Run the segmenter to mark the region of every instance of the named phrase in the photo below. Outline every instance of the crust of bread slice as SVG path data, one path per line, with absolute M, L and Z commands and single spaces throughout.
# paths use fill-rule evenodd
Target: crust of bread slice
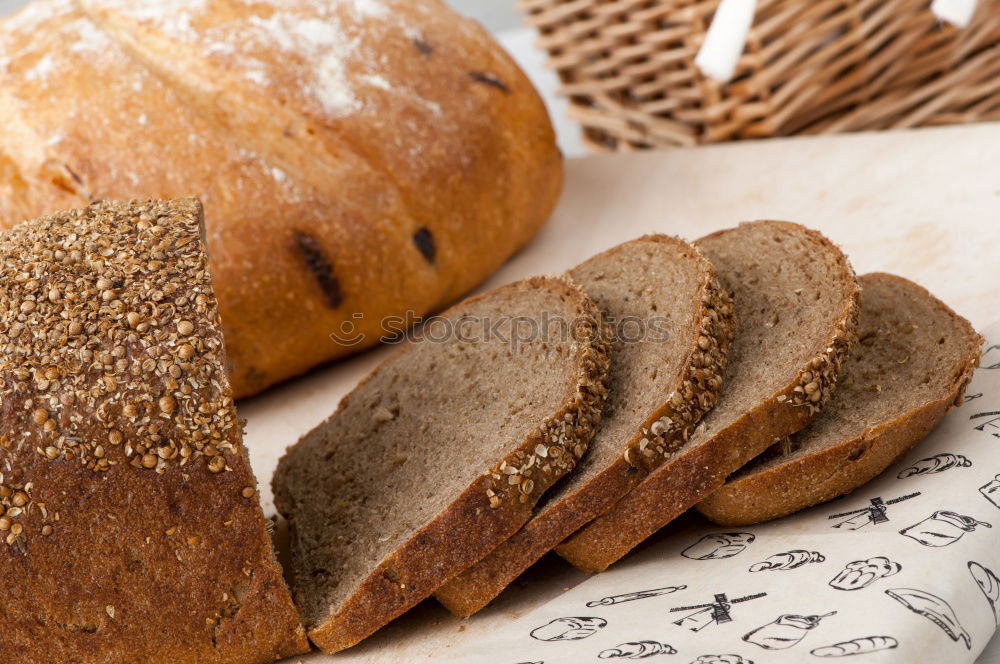
M 592 258 L 566 275 L 594 299 L 608 318 L 622 320 L 641 306 L 652 306 L 647 319 L 668 307 L 675 326 L 668 342 L 614 338 L 610 391 L 606 411 L 588 451 L 578 468 L 542 500 L 544 504 L 524 527 L 480 561 L 437 590 L 434 596 L 455 615 L 466 617 L 482 609 L 529 566 L 590 520 L 604 512 L 689 438 L 696 424 L 717 399 L 733 329 L 732 306 L 729 296 L 720 286 L 710 263 L 698 249 L 679 239 L 655 234 L 627 242 Z M 653 353 L 658 371 L 671 372 L 667 380 L 639 379 L 637 368 L 618 365 L 627 352 L 638 361 L 638 353 Z M 628 404 L 634 401 L 655 401 L 654 409 L 645 413 L 629 412 Z M 693 276 L 687 282 L 667 273 L 668 265 Z M 622 439 L 618 418 L 633 422 Z M 634 293 L 641 288 L 652 302 L 647 304 Z M 656 389 L 658 396 L 650 398 L 636 391 Z M 627 275 L 627 291 L 620 293 L 622 274 Z
M 715 233 L 695 242 L 713 262 L 722 285 L 734 295 L 737 329 L 730 353 L 722 395 L 715 407 L 700 423 L 690 441 L 605 513 L 596 518 L 556 548 L 557 553 L 583 572 L 601 572 L 644 540 L 722 485 L 727 477 L 777 441 L 804 427 L 818 414 L 834 390 L 841 363 L 856 342 L 860 293 L 854 273 L 843 253 L 820 233 L 790 222 L 758 221 Z M 740 296 L 757 281 L 773 277 L 773 273 L 763 273 L 755 264 L 771 238 L 801 246 L 804 260 L 821 261 L 830 273 L 833 304 L 829 321 L 797 352 L 801 359 L 786 374 L 773 378 L 751 402 L 733 405 L 732 387 L 736 373 L 752 369 L 769 360 L 752 356 L 754 335 L 746 323 L 751 316 Z M 738 266 L 723 261 L 722 255 L 731 249 L 750 252 Z M 808 308 L 804 303 L 802 309 L 790 307 L 788 313 L 793 316 Z M 769 330 L 757 330 L 755 335 L 770 334 Z
M 852 385 L 835 394 L 824 413 L 811 426 L 781 442 L 697 506 L 701 513 L 721 525 L 748 525 L 777 518 L 843 495 L 870 481 L 925 437 L 952 406 L 960 404 L 967 386 L 978 363 L 983 340 L 968 322 L 923 288 L 903 278 L 877 272 L 860 278 L 865 298 L 861 315 L 861 339 L 845 366 L 841 382 Z M 953 354 L 946 366 L 928 367 L 927 385 L 933 383 L 932 390 L 885 412 L 880 381 L 884 378 L 867 369 L 866 360 L 881 351 L 883 362 L 902 365 L 921 362 L 921 358 L 941 356 L 945 342 Z M 950 327 L 926 330 L 931 334 L 924 348 L 884 342 L 900 334 L 898 326 L 912 327 L 915 336 L 936 317 Z M 874 290 L 879 290 L 878 306 L 897 303 L 887 298 L 910 299 L 922 305 L 916 312 L 906 312 L 902 305 L 890 310 L 897 324 L 881 327 L 868 307 L 876 307 Z M 903 386 L 896 384 L 891 389 L 897 395 Z
M 553 356 L 552 341 L 539 337 L 532 348 L 550 363 L 568 355 L 572 372 L 555 396 L 537 395 L 536 399 L 563 399 L 539 421 L 526 425 L 524 437 L 512 442 L 501 455 L 483 463 L 483 472 L 471 468 L 439 468 L 440 476 L 417 475 L 436 494 L 438 483 L 462 481 L 463 485 L 441 511 L 427 518 L 419 514 L 406 517 L 420 526 L 414 530 L 407 524 L 390 544 L 374 543 L 374 533 L 391 532 L 392 523 L 369 523 L 371 532 L 367 535 L 350 528 L 337 532 L 337 524 L 326 521 L 336 516 L 337 503 L 346 501 L 342 487 L 351 488 L 352 463 L 342 458 L 354 451 L 365 455 L 399 453 L 401 460 L 394 473 L 410 473 L 408 450 L 380 450 L 373 445 L 376 434 L 360 436 L 361 448 L 341 451 L 324 438 L 326 431 L 337 431 L 337 419 L 372 408 L 395 383 L 382 380 L 388 375 L 406 381 L 409 373 L 394 370 L 412 352 L 424 352 L 448 365 L 448 356 L 428 346 L 430 334 L 393 354 L 340 403 L 337 413 L 291 448 L 280 463 L 273 482 L 277 508 L 289 521 L 292 557 L 292 587 L 304 616 L 310 639 L 328 654 L 352 646 L 433 593 L 442 584 L 478 560 L 517 531 L 527 521 L 539 497 L 575 465 L 584 452 L 598 422 L 606 393 L 611 351 L 599 310 L 583 292 L 566 280 L 538 276 L 470 299 L 442 314 L 442 319 L 457 322 L 468 316 L 484 316 L 482 308 L 502 298 L 516 299 L 530 292 L 543 292 L 558 313 L 575 315 L 573 341 Z M 364 537 L 378 557 L 362 565 L 349 583 L 341 578 L 333 593 L 324 593 L 315 576 L 324 562 L 315 543 L 329 537 Z M 437 450 L 473 445 L 478 441 L 458 437 L 434 442 Z M 375 407 L 371 416 L 386 421 L 414 416 L 412 412 L 379 414 L 385 409 Z M 443 411 L 434 414 L 455 423 L 468 418 L 468 413 Z M 417 424 L 429 417 L 430 403 L 415 414 Z M 391 504 L 388 515 L 407 511 L 407 505 Z M 531 389 L 532 374 L 522 372 L 523 383 Z M 317 512 L 322 504 L 333 504 L 329 512 Z M 332 475 L 342 484 L 323 484 Z M 462 391 L 463 386 L 448 384 L 449 390 Z M 426 376 L 411 377 L 426 386 Z M 331 570 L 343 561 L 330 559 Z M 493 344 L 503 353 L 506 342 Z M 380 549 L 395 546 L 383 556 Z M 466 473 L 473 479 L 464 485 Z M 518 421 L 518 412 L 508 416 Z

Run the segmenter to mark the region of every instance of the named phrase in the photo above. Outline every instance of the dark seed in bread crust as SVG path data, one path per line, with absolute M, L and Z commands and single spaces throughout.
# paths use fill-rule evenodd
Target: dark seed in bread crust
M 610 393 L 603 417 L 586 456 L 577 469 L 541 500 L 544 504 L 524 527 L 483 559 L 435 591 L 435 597 L 456 615 L 469 616 L 482 608 L 535 561 L 591 519 L 601 514 L 688 439 L 704 413 L 714 404 L 719 390 L 733 328 L 731 300 L 718 284 L 710 263 L 696 248 L 678 239 L 658 235 L 643 237 L 608 250 L 569 272 L 568 276 L 595 300 L 609 319 L 621 322 L 641 316 L 649 328 L 658 317 L 670 317 L 669 339 L 662 340 L 647 328 L 647 339 L 632 339 L 621 330 L 615 335 Z M 657 372 L 651 377 L 646 372 L 651 367 Z
M 445 313 L 442 324 L 498 314 L 540 317 L 545 310 L 577 323 L 572 342 L 541 335 L 514 351 L 497 335 L 468 344 L 453 336 L 442 343 L 431 343 L 433 329 L 424 328 L 424 336 L 391 356 L 343 400 L 335 415 L 292 447 L 282 460 L 274 479 L 276 505 L 289 520 L 292 548 L 293 587 L 313 642 L 330 653 L 349 647 L 392 620 L 512 535 L 528 519 L 539 496 L 578 462 L 594 432 L 606 394 L 610 348 L 598 309 L 578 288 L 559 278 L 532 278 L 468 300 Z
M 854 273 L 842 252 L 821 234 L 789 222 L 760 221 L 712 234 L 694 243 L 710 258 L 722 283 L 733 295 L 738 326 L 730 352 L 722 394 L 690 442 L 603 515 L 599 516 L 555 549 L 558 554 L 583 571 L 601 572 L 645 539 L 723 484 L 726 477 L 778 440 L 804 427 L 820 410 L 833 392 L 841 362 L 857 339 L 859 292 Z M 824 301 L 823 317 L 814 323 L 816 330 L 803 327 L 802 321 L 816 315 L 819 301 Z M 800 261 L 795 267 L 781 263 L 782 254 Z M 777 357 L 761 357 L 755 352 L 762 347 Z M 800 302 L 801 297 L 815 297 L 813 302 Z M 780 310 L 773 304 L 779 301 L 785 303 Z
M 979 359 L 982 340 L 969 323 L 921 287 L 897 276 L 878 273 L 860 277 L 863 293 L 860 342 L 846 361 L 837 392 L 822 414 L 810 426 L 775 445 L 773 450 L 750 463 L 697 507 L 700 512 L 721 525 L 746 525 L 777 518 L 847 493 L 874 478 L 931 431 L 950 408 L 959 403 Z

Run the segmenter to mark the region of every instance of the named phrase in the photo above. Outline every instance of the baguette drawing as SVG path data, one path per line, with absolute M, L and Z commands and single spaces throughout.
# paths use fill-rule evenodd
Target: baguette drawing
M 749 572 L 756 572 L 772 570 L 792 570 L 811 563 L 825 562 L 825 558 L 820 552 L 797 549 L 772 555 L 765 560 L 754 564 L 749 567 Z
M 898 648 L 898 640 L 890 636 L 869 636 L 814 649 L 811 654 L 818 657 L 831 658 L 865 654 Z
M 968 458 L 959 454 L 945 453 L 941 453 L 930 457 L 922 459 L 901 471 L 897 476 L 898 479 L 903 479 L 918 475 L 933 474 L 944 472 L 953 468 L 960 467 L 969 467 L 973 464 Z
M 624 643 L 612 648 L 601 651 L 598 656 L 601 659 L 611 659 L 615 658 L 630 659 L 642 659 L 658 655 L 669 654 L 676 654 L 677 650 L 667 644 L 652 640 L 645 640 L 641 641 Z

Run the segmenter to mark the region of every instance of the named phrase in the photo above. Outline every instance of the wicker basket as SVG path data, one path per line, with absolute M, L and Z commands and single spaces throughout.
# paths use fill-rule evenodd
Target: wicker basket
M 970 26 L 961 29 L 938 21 L 929 8 L 930 0 L 758 0 L 755 21 L 732 81 L 720 83 L 703 76 L 693 63 L 720 0 L 519 0 L 518 5 L 541 34 L 540 45 L 550 54 L 549 63 L 559 73 L 572 117 L 583 126 L 585 143 L 598 151 L 624 151 L 643 148 L 692 145 L 739 139 L 796 134 L 811 134 L 1000 120 L 1000 0 L 981 0 Z

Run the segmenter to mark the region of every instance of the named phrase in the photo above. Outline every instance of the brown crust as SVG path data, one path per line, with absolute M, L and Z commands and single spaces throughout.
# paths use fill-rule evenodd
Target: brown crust
M 849 281 L 843 309 L 836 325 L 823 344 L 824 350 L 802 366 L 794 379 L 781 390 L 758 403 L 729 426 L 688 452 L 677 455 L 655 470 L 607 512 L 591 522 L 556 548 L 556 553 L 584 572 L 601 572 L 648 537 L 721 486 L 727 477 L 777 441 L 801 429 L 818 414 L 832 394 L 841 364 L 857 340 L 860 299 L 860 290 L 849 262 L 840 249 L 820 233 L 789 222 L 766 221 L 753 223 L 781 226 L 805 233 L 834 256 Z M 818 388 L 806 393 L 806 386 L 815 382 Z M 720 231 L 706 237 L 715 237 L 728 231 Z
M 862 276 L 862 281 L 873 277 L 904 282 L 907 288 L 921 292 L 966 328 L 970 350 L 954 368 L 954 382 L 941 396 L 886 421 L 880 422 L 832 447 L 728 482 L 697 506 L 698 511 L 720 525 L 748 525 L 777 518 L 832 499 L 855 489 L 874 478 L 926 436 L 953 406 L 959 404 L 979 362 L 982 340 L 969 323 L 923 288 L 897 276 L 878 273 Z
M 540 495 L 574 467 L 593 435 L 606 394 L 611 350 L 599 311 L 583 292 L 565 280 L 551 277 L 534 277 L 521 283 L 533 288 L 564 288 L 576 301 L 582 328 L 578 333 L 580 341 L 578 387 L 572 399 L 528 437 L 518 448 L 470 485 L 445 509 L 401 547 L 381 561 L 336 612 L 317 625 L 307 625 L 311 641 L 329 654 L 352 646 L 409 609 L 455 575 L 483 557 L 500 542 L 510 537 L 527 521 Z M 273 480 L 277 507 L 289 520 L 290 530 L 295 528 L 293 499 L 283 484 L 280 464 Z M 542 463 L 536 450 L 545 446 L 547 457 L 559 461 Z M 464 303 L 469 304 L 490 296 L 488 292 Z M 521 479 L 515 485 L 509 481 L 512 474 Z M 282 462 L 295 452 L 292 447 Z
M 81 206 L 98 199 L 200 196 L 207 210 L 209 248 L 237 397 L 247 396 L 312 367 L 378 343 L 383 318 L 442 309 L 487 277 L 535 234 L 556 204 L 562 183 L 562 161 L 545 107 L 527 77 L 487 32 L 435 0 L 395 3 L 382 17 L 366 18 L 350 9 L 353 4 L 288 0 L 262 3 L 207 3 L 204 12 L 163 3 L 165 21 L 130 18 L 130 2 L 36 0 L 22 13 L 0 21 L 0 102 L 6 125 L 0 148 L 0 228 L 56 210 Z M 347 113 L 327 112 L 313 94 L 313 71 L 327 70 L 306 47 L 314 40 L 286 37 L 292 44 L 243 38 L 252 18 L 271 25 L 297 25 L 298 18 L 329 23 L 332 39 L 341 25 L 352 52 L 338 58 L 361 110 Z M 305 255 L 296 237 L 300 232 L 314 239 Z M 434 238 L 434 262 L 427 261 L 427 237 Z M 332 268 L 317 274 L 311 255 Z
M 38 664 L 56 662 L 95 664 L 202 662 L 257 664 L 305 652 L 309 646 L 271 548 L 224 367 L 225 352 L 201 238 L 201 205 L 195 200 L 168 202 L 108 202 L 30 222 L 0 236 L 0 518 L 0 579 L 6 591 L 0 609 L 0 660 Z
M 681 250 L 694 253 L 703 276 L 701 295 L 695 304 L 697 325 L 691 330 L 690 348 L 683 372 L 677 377 L 675 398 L 659 406 L 625 444 L 623 454 L 589 483 L 550 505 L 527 522 L 522 529 L 495 549 L 485 558 L 435 591 L 435 598 L 456 616 L 466 617 L 482 609 L 530 565 L 586 523 L 609 509 L 650 471 L 666 460 L 672 450 L 687 441 L 701 417 L 714 405 L 721 387 L 727 352 L 733 333 L 733 313 L 730 298 L 719 285 L 712 266 L 698 249 L 679 239 L 661 235 L 650 235 L 614 248 L 591 259 L 595 260 L 634 242 L 651 241 L 682 245 Z

